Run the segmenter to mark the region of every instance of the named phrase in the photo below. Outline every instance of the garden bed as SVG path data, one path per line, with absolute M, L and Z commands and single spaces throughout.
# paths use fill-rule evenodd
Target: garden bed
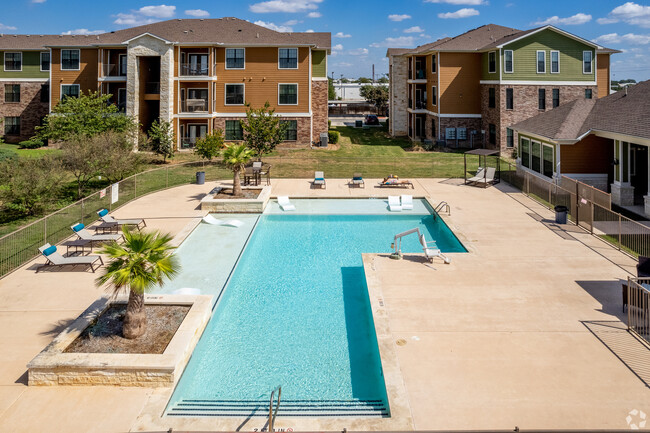
M 216 213 L 262 213 L 270 199 L 271 191 L 271 186 L 242 186 L 242 196 L 232 196 L 232 183 L 226 182 L 220 183 L 201 200 L 201 210 L 205 210 Z

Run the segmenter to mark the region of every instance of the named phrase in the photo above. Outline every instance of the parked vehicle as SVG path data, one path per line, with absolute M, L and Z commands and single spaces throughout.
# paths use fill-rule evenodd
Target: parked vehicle
M 370 114 L 365 116 L 365 124 L 368 125 L 378 125 L 380 124 L 378 116 Z

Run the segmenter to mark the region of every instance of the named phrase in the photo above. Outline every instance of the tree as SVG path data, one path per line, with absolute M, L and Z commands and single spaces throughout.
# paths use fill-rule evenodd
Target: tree
M 379 83 L 384 84 L 388 84 L 389 82 L 389 78 L 385 77 L 387 76 L 383 76 L 376 81 Z
M 245 164 L 253 157 L 254 151 L 250 149 L 244 144 L 231 144 L 224 149 L 223 154 L 223 161 L 226 166 L 233 171 L 233 196 L 239 196 L 242 194 L 240 177 L 240 172 L 245 169 Z
M 127 228 L 123 227 L 122 232 L 125 240 L 123 244 L 113 242 L 104 246 L 100 253 L 108 255 L 110 259 L 103 274 L 96 281 L 98 286 L 108 283 L 112 286 L 114 293 L 118 294 L 123 291 L 128 291 L 129 295 L 126 312 L 123 323 L 123 336 L 128 339 L 134 339 L 143 335 L 146 330 L 146 316 L 144 308 L 144 294 L 154 287 L 162 285 L 165 279 L 169 279 L 180 271 L 179 262 L 172 252 L 175 247 L 171 246 L 172 235 L 155 232 L 129 232 Z
M 0 163 L 0 198 L 5 208 L 24 215 L 36 215 L 45 211 L 58 199 L 58 194 L 66 175 L 59 158 L 49 155 L 39 158 L 8 158 Z
M 328 100 L 336 100 L 337 97 L 334 85 L 333 86 L 333 81 L 330 77 L 330 79 L 328 79 Z
M 360 95 L 369 102 L 375 105 L 379 113 L 384 112 L 387 106 L 389 95 L 388 86 L 375 86 L 367 85 L 361 87 L 360 91 Z
M 106 177 L 110 183 L 115 183 L 136 172 L 141 162 L 141 158 L 138 154 L 134 152 L 134 146 L 133 141 L 128 133 L 108 131 L 89 139 L 98 141 L 101 150 L 99 154 L 99 158 L 100 174 Z
M 225 146 L 225 140 L 223 130 L 219 129 L 215 129 L 204 137 L 197 140 L 195 145 L 194 152 L 204 159 L 211 161 L 213 157 L 218 156 L 221 151 Z
M 68 140 L 77 135 L 89 137 L 105 131 L 112 131 L 123 132 L 135 130 L 137 126 L 136 122 L 132 118 L 120 113 L 118 107 L 114 104 L 109 103 L 110 94 L 101 95 L 97 92 L 90 92 L 86 95 L 82 94 L 77 98 L 73 97 L 66 97 L 53 107 L 52 112 L 44 118 L 43 126 L 36 127 L 38 138 L 42 141 L 48 139 L 54 141 L 63 141 Z
M 153 123 L 148 133 L 149 139 L 149 146 L 154 153 L 163 157 L 163 163 L 166 163 L 166 158 L 173 158 L 174 154 L 174 149 L 175 135 L 171 123 L 158 118 Z
M 364 84 L 372 83 L 372 80 L 369 78 L 363 77 L 359 77 L 357 81 L 357 83 Z
M 272 152 L 278 144 L 284 141 L 285 133 L 288 125 L 280 120 L 275 114 L 275 109 L 270 109 L 270 105 L 268 101 L 260 109 L 254 109 L 247 105 L 246 120 L 242 122 L 242 128 L 244 132 L 244 141 L 249 149 L 253 150 L 254 154 L 261 161 L 261 155 Z
M 61 158 L 64 168 L 72 174 L 76 180 L 77 184 L 77 198 L 81 199 L 83 195 L 83 190 L 91 179 L 99 174 L 102 167 L 102 153 L 106 151 L 101 140 L 76 135 L 61 144 Z

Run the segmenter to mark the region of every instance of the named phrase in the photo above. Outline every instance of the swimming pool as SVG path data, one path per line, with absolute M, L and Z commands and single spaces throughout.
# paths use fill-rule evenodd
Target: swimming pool
M 361 253 L 389 253 L 393 235 L 418 226 L 428 239 L 435 239 L 443 252 L 465 252 L 464 247 L 442 221 L 428 211 L 424 213 L 342 215 L 267 213 L 261 215 L 206 328 L 171 398 L 166 413 L 171 416 L 232 416 L 267 415 L 270 391 L 282 385 L 282 402 L 280 409 L 283 416 L 390 416 L 380 359 L 362 263 Z M 422 252 L 417 237 L 404 239 L 402 252 Z M 194 232 L 181 247 L 191 249 L 206 238 Z M 219 245 L 202 253 L 220 255 Z

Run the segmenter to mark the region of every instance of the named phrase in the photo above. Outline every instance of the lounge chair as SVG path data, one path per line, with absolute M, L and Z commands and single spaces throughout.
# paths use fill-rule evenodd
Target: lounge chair
M 240 227 L 244 224 L 242 221 L 235 219 L 224 220 L 215 218 L 213 215 L 209 214 L 202 218 L 203 222 L 213 225 L 229 226 L 234 227 Z
M 494 180 L 496 171 L 496 168 L 492 167 L 488 167 L 485 171 L 485 172 L 484 176 L 475 181 L 472 182 L 473 185 L 486 187 L 491 184 Z
M 280 195 L 279 197 L 278 195 L 278 204 L 283 211 L 287 211 L 296 210 L 296 208 L 289 200 L 289 196 L 284 195 Z
M 446 264 L 449 264 L 451 260 L 441 252 L 441 251 L 437 246 L 436 242 L 434 241 L 427 242 L 425 238 L 424 234 L 421 234 L 419 238 L 421 245 L 422 245 L 424 254 L 427 259 L 432 262 L 435 257 L 439 257 L 443 259 Z
M 144 219 L 116 219 L 108 214 L 108 209 L 103 209 L 97 212 L 97 213 L 100 218 L 105 224 L 114 226 L 131 225 L 135 226 L 140 231 L 142 227 L 146 227 L 146 223 Z
M 380 187 L 397 187 L 408 188 L 409 186 L 414 189 L 414 185 L 413 184 L 410 180 L 400 179 L 399 179 L 395 177 L 389 177 L 387 178 L 386 178 L 381 182 L 379 184 Z
M 97 234 L 93 235 L 85 229 L 85 224 L 79 223 L 70 227 L 76 235 L 81 239 L 90 241 L 91 245 L 95 243 L 105 243 L 113 241 L 118 241 L 123 237 L 122 234 Z
M 314 181 L 312 182 L 312 186 L 316 186 L 317 185 L 321 186 L 321 188 L 326 188 L 326 184 L 324 176 L 324 173 L 321 171 L 316 171 L 314 177 Z
M 364 181 L 361 173 L 354 173 L 352 179 L 349 184 L 349 186 L 356 186 L 360 187 L 365 188 L 365 183 Z
M 473 183 L 478 181 L 479 180 L 484 178 L 485 174 L 485 169 L 481 167 L 478 167 L 476 174 L 472 177 L 466 180 L 466 183 Z
M 103 264 L 101 256 L 92 255 L 86 256 L 65 257 L 58 253 L 56 246 L 53 246 L 48 243 L 39 248 L 39 250 L 44 257 L 46 257 L 47 261 L 44 265 L 40 266 L 36 271 L 37 272 L 45 267 L 54 266 L 89 266 L 93 272 Z M 99 261 L 99 265 L 95 266 L 96 261 Z
M 388 199 L 388 206 L 390 211 L 401 211 L 402 207 L 400 203 L 400 197 L 398 196 L 389 196 Z
M 412 210 L 413 208 L 413 199 L 412 195 L 401 195 L 401 205 L 403 210 Z

